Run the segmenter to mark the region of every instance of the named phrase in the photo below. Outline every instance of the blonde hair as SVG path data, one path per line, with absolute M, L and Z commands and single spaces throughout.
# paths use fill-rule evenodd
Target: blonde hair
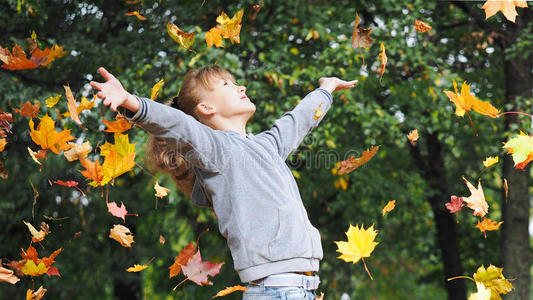
M 188 197 L 191 198 L 196 176 L 190 165 L 177 150 L 176 144 L 164 139 L 151 135 L 148 140 L 146 148 L 146 160 L 152 169 L 161 170 L 171 175 L 181 191 Z M 200 122 L 202 122 L 196 112 L 196 108 L 201 99 L 202 90 L 213 90 L 212 81 L 215 78 L 235 80 L 232 74 L 224 68 L 215 65 L 188 71 L 185 75 L 178 96 L 170 100 L 165 103 L 190 115 Z

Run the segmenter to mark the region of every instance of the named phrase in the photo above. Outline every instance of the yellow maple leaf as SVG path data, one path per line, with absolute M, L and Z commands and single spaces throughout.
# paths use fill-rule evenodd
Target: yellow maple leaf
M 489 156 L 491 157 L 487 157 L 483 162 L 483 165 L 488 168 L 489 167 L 497 163 L 498 163 L 499 159 L 496 155 L 496 157 Z
M 33 225 L 25 221 L 23 221 L 24 223 L 28 228 L 32 236 L 32 242 L 39 242 L 43 240 L 47 233 L 43 230 L 37 231 Z
M 353 262 L 354 264 L 361 259 L 369 276 L 373 280 L 364 261 L 364 257 L 369 257 L 377 244 L 374 240 L 378 232 L 373 228 L 374 224 L 365 230 L 362 224 L 360 229 L 358 225 L 354 227 L 351 224 L 346 234 L 348 241 L 335 241 L 338 248 L 337 252 L 343 253 L 338 258 L 348 262 Z
M 378 69 L 378 74 L 380 74 L 380 83 L 382 78 L 382 77 L 385 72 L 387 62 L 388 58 L 387 58 L 384 45 L 381 42 L 380 47 L 381 51 L 378 56 L 379 59 L 381 64 L 380 67 L 379 71 Z
M 323 114 L 323 111 L 321 109 L 321 104 L 322 106 L 323 102 L 321 102 L 318 107 L 318 109 L 315 109 L 315 114 L 313 118 L 314 120 L 318 120 Z
M 418 130 L 416 129 L 415 129 L 410 132 L 409 133 L 407 137 L 410 142 L 412 146 L 416 146 L 416 142 L 419 138 Z
M 124 156 L 120 156 L 115 149 L 111 149 L 108 155 L 106 156 L 102 165 L 102 171 L 103 177 L 101 185 L 104 185 L 118 177 L 123 174 L 131 170 L 135 165 L 135 153 L 129 153 Z
M 494 15 L 500 10 L 508 20 L 514 23 L 518 14 L 516 10 L 516 7 L 524 8 L 528 6 L 526 1 L 512 1 L 506 0 L 508 1 L 494 0 L 487 0 L 482 7 L 485 11 L 486 15 L 486 19 L 487 19 Z
M 37 129 L 34 128 L 34 123 L 32 118 L 29 122 L 30 131 L 30 135 L 33 141 L 37 144 L 41 146 L 43 150 L 48 149 L 57 154 L 61 151 L 70 149 L 72 146 L 66 143 L 74 139 L 70 133 L 70 129 L 56 132 L 55 127 L 55 122 L 47 114 L 40 119 L 41 121 L 37 127 Z
M 229 38 L 232 44 L 235 42 L 240 44 L 240 32 L 242 25 L 242 18 L 244 13 L 244 9 L 240 9 L 242 10 L 237 11 L 231 19 L 223 12 L 218 16 L 216 20 L 219 25 L 218 25 L 222 32 L 222 36 L 225 38 Z
M 247 288 L 243 286 L 237 285 L 238 286 L 226 287 L 225 289 L 221 290 L 214 296 L 212 298 L 218 297 L 225 296 L 232 293 L 236 291 L 246 291 L 247 289 Z
M 513 160 L 515 164 L 515 168 L 519 169 L 523 169 L 533 158 L 533 137 L 530 136 L 520 131 L 520 135 L 514 137 L 504 144 L 503 148 L 507 148 L 508 154 L 512 155 Z
M 477 189 L 467 180 L 463 176 L 462 178 L 465 183 L 470 191 L 472 196 L 467 197 L 463 197 L 463 201 L 468 204 L 467 205 L 470 209 L 474 210 L 473 215 L 483 217 L 488 213 L 488 205 L 485 199 L 484 193 L 479 179 L 478 183 L 478 187 Z
M 103 123 L 106 124 L 108 128 L 104 130 L 104 132 L 108 132 L 121 133 L 130 129 L 132 126 L 125 118 L 117 115 L 116 120 L 117 121 L 109 121 L 104 118 L 102 118 Z
M 129 137 L 127 134 L 123 134 L 116 132 L 114 135 L 114 144 L 107 142 L 103 144 L 105 145 L 100 146 L 100 155 L 104 156 L 104 157 L 108 155 L 111 149 L 115 149 L 117 151 L 118 155 L 122 157 L 135 152 L 135 143 L 129 143 Z
M 119 242 L 122 246 L 127 247 L 131 247 L 131 244 L 134 243 L 134 236 L 133 236 L 128 228 L 122 225 L 118 225 L 116 223 L 112 229 L 110 229 L 110 233 L 109 237 Z
M 23 274 L 31 276 L 39 276 L 45 274 L 48 270 L 48 268 L 42 260 L 37 266 L 33 260 L 27 260 L 25 264 L 23 265 L 21 269 Z
M 388 212 L 392 211 L 395 207 L 395 200 L 392 200 L 388 202 L 386 206 L 382 209 L 382 215 L 385 216 Z
M 453 80 L 454 91 L 456 92 L 445 91 L 445 93 L 451 101 L 455 104 L 456 108 L 455 114 L 463 118 L 465 113 L 473 109 L 475 111 L 481 114 L 489 116 L 493 118 L 497 118 L 498 116 L 499 110 L 492 106 L 489 101 L 484 101 L 477 99 L 474 95 L 470 94 L 470 85 L 465 82 L 464 81 L 461 87 L 461 92 L 459 95 L 457 88 L 457 83 Z
M 160 91 L 164 84 L 164 79 L 162 79 L 154 85 L 151 90 L 151 100 L 155 100 L 160 92 Z
M 47 107 L 51 108 L 56 105 L 61 97 L 60 93 L 55 96 L 52 96 L 46 99 L 45 102 L 47 106 Z
M 489 267 L 485 269 L 486 268 L 482 265 L 476 272 L 473 277 L 476 283 L 478 282 L 483 284 L 487 288 L 491 290 L 491 300 L 502 300 L 500 294 L 507 294 L 514 289 L 513 285 L 503 276 L 503 268 L 498 268 L 493 265 L 489 265 Z
M 215 47 L 223 47 L 223 43 L 222 30 L 217 26 L 216 26 L 212 28 L 207 32 L 206 32 L 205 36 L 207 47 L 212 47 L 210 46 L 215 45 Z
M 170 37 L 185 49 L 190 50 L 190 49 L 194 43 L 194 33 L 187 33 L 178 28 L 177 26 L 169 22 L 167 24 L 167 31 Z
M 41 285 L 39 288 L 39 289 L 34 292 L 32 289 L 28 289 L 26 295 L 26 300 L 39 300 L 43 298 L 47 290 L 48 289 L 44 289 Z
M 149 265 L 144 265 L 134 264 L 134 266 L 133 267 L 129 267 L 129 268 L 125 270 L 128 272 L 139 272 L 149 267 L 147 266 Z
M 0 151 L 1 153 L 4 149 L 7 143 L 8 143 L 6 139 L 5 138 L 1 138 L 0 141 Z

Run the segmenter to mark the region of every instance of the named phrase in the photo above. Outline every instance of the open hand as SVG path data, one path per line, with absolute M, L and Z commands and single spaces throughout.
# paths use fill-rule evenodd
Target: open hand
M 133 96 L 126 91 L 118 79 L 104 68 L 100 67 L 98 71 L 104 78 L 107 81 L 103 83 L 92 81 L 91 80 L 90 84 L 94 89 L 98 90 L 97 97 L 103 99 L 103 105 L 110 106 L 111 110 L 116 111 L 118 107 L 122 105 L 131 110 L 131 103 Z
M 328 91 L 332 93 L 336 91 L 344 89 L 348 89 L 354 87 L 357 82 L 358 84 L 358 80 L 349 81 L 345 81 L 340 79 L 336 77 L 323 77 L 319 79 L 319 87 Z

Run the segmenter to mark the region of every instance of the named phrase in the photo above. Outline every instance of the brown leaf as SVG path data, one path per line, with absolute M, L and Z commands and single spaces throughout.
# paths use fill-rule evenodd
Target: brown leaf
M 38 102 L 34 103 L 36 104 L 31 104 L 31 103 L 32 102 L 28 101 L 23 104 L 22 105 L 20 109 L 14 109 L 15 112 L 20 114 L 21 116 L 30 117 L 38 117 L 38 115 L 40 108 L 40 103 Z
M 346 160 L 341 162 L 341 167 L 338 171 L 338 174 L 341 175 L 347 174 L 369 161 L 377 152 L 379 150 L 380 146 L 372 146 L 369 150 L 365 150 L 362 155 L 361 157 L 357 158 L 356 157 L 352 155 Z
M 127 247 L 131 247 L 131 244 L 134 243 L 134 236 L 133 236 L 128 228 L 122 225 L 119 225 L 115 224 L 113 228 L 110 230 L 110 234 L 109 237 L 119 242 L 122 246 Z

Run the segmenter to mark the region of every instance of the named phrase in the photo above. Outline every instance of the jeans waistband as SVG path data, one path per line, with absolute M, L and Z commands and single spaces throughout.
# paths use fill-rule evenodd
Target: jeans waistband
M 293 286 L 302 287 L 308 290 L 314 290 L 318 288 L 320 281 L 319 275 L 314 275 L 310 276 L 294 273 L 284 273 L 280 274 L 276 274 L 265 277 L 265 278 L 250 282 L 255 285 L 274 286 Z

